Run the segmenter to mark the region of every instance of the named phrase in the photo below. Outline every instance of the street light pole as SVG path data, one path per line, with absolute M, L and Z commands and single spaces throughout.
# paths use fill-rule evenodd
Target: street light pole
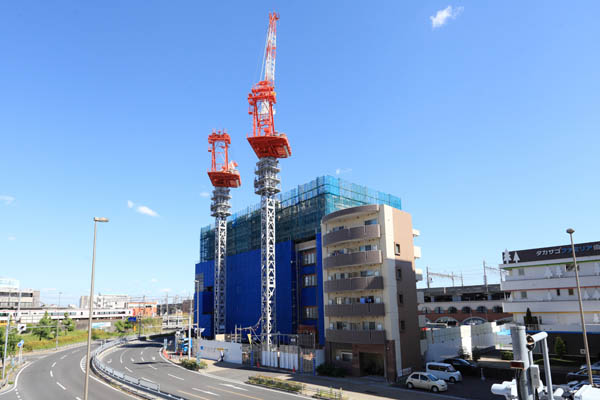
M 196 358 L 198 361 L 200 350 L 200 336 L 199 315 L 199 280 L 195 280 L 196 308 L 196 320 L 197 332 L 196 330 L 197 338 L 196 336 L 197 341 L 197 345 L 198 349 L 196 354 Z
M 92 331 L 93 300 L 94 288 L 95 262 L 96 248 L 96 244 L 97 222 L 109 222 L 108 218 L 94 217 L 94 229 L 93 252 L 92 262 L 91 281 L 89 303 L 88 330 L 87 350 L 86 363 L 86 369 L 84 385 L 84 400 L 88 400 L 88 384 L 89 380 L 90 358 L 90 354 Z
M 575 272 L 579 306 L 583 337 L 585 353 L 586 357 L 586 362 L 588 371 L 589 385 L 594 386 L 590 359 L 588 342 L 583 309 L 582 301 L 581 297 L 579 276 L 574 244 L 573 237 L 574 229 L 570 228 L 565 231 L 570 235 L 570 236 L 573 261 Z

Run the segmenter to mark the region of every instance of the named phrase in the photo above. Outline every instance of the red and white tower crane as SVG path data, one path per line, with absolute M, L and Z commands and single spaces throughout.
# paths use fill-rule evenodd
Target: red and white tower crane
M 280 186 L 278 159 L 290 157 L 291 153 L 291 148 L 285 134 L 276 131 L 274 121 L 276 99 L 275 86 L 276 34 L 276 24 L 280 16 L 275 13 L 269 13 L 269 25 L 261 74 L 262 80 L 253 86 L 248 96 L 249 112 L 253 120 L 253 132 L 247 138 L 258 158 L 254 185 L 256 194 L 261 195 L 261 329 L 264 343 L 270 348 L 272 341 L 271 335 L 276 332 L 275 297 L 276 284 L 275 251 L 276 229 L 275 224 L 276 194 L 280 192 Z
M 215 217 L 215 241 L 214 294 L 214 334 L 225 334 L 226 318 L 226 262 L 227 240 L 227 218 L 230 214 L 230 188 L 238 188 L 241 184 L 241 180 L 237 165 L 234 161 L 229 161 L 228 150 L 231 140 L 229 135 L 224 131 L 214 131 L 208 136 L 209 150 L 212 154 L 212 162 L 208 174 L 214 188 L 211 206 L 211 215 Z

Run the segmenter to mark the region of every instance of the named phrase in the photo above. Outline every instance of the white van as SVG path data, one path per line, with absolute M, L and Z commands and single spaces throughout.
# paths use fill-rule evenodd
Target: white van
M 426 372 L 430 373 L 439 379 L 443 379 L 452 383 L 462 381 L 462 377 L 461 373 L 454 368 L 451 364 L 434 362 L 430 362 L 426 364 Z

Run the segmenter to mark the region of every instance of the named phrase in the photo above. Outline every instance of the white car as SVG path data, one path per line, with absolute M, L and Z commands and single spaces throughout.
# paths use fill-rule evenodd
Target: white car
M 454 368 L 451 364 L 446 363 L 432 362 L 428 362 L 426 365 L 426 372 L 427 372 L 435 376 L 436 378 L 445 380 L 454 383 L 462 381 L 462 377 L 461 373 Z
M 428 390 L 434 392 L 447 391 L 447 383 L 443 380 L 437 378 L 430 373 L 422 372 L 415 372 L 408 377 L 406 381 L 406 385 L 409 389 L 416 388 L 420 388 Z

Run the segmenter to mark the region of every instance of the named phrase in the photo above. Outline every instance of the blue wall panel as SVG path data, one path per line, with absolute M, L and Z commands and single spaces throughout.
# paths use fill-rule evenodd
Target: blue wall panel
M 213 303 L 214 299 L 212 291 L 205 291 L 200 293 L 200 298 L 196 299 L 197 293 L 195 293 L 193 306 L 194 308 L 194 322 L 197 318 L 197 314 L 196 305 L 198 304 L 200 311 L 200 328 L 205 328 L 205 330 L 202 334 L 202 336 L 211 337 L 213 336 L 212 326 L 213 322 Z M 195 274 L 204 273 L 204 286 L 205 288 L 214 286 L 214 261 L 212 260 L 196 264 Z

